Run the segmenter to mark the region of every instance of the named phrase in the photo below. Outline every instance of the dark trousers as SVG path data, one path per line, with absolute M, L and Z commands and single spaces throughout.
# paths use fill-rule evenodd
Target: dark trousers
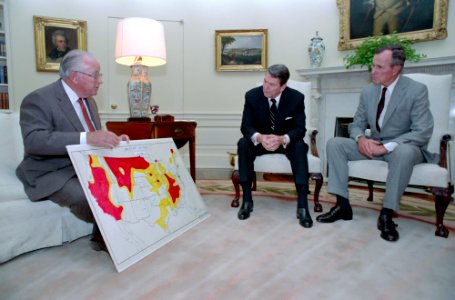
M 50 195 L 48 198 L 52 201 L 62 206 L 68 207 L 74 215 L 80 219 L 91 223 L 95 223 L 94 217 L 90 208 L 89 204 L 82 187 L 77 177 L 73 177 L 58 191 Z
M 292 142 L 285 148 L 281 146 L 275 152 L 270 152 L 263 148 L 259 143 L 256 147 L 249 138 L 243 137 L 238 141 L 238 152 L 239 180 L 243 189 L 248 186 L 251 187 L 254 174 L 254 161 L 256 157 L 265 154 L 281 153 L 286 155 L 290 162 L 293 174 L 294 181 L 296 186 L 299 198 L 307 198 L 309 174 L 308 173 L 308 158 L 307 160 L 308 145 L 303 140 Z

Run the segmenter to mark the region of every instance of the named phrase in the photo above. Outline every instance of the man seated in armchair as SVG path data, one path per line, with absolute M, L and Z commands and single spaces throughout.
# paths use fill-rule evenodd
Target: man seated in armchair
M 380 236 L 387 241 L 396 241 L 400 238 L 396 226 L 392 219 L 394 212 L 398 210 L 401 196 L 409 182 L 414 165 L 424 162 L 437 162 L 437 157 L 425 149 L 432 135 L 434 123 L 429 105 L 428 90 L 426 86 L 407 77 L 400 76 L 406 59 L 404 49 L 399 46 L 389 45 L 376 49 L 373 60 L 371 76 L 372 82 L 363 89 L 353 122 L 349 126 L 350 138 L 334 137 L 327 142 L 327 155 L 329 172 L 328 187 L 328 192 L 336 196 L 336 205 L 327 213 L 318 216 L 317 221 L 323 223 L 330 223 L 340 220 L 352 220 L 352 211 L 348 198 L 348 161 L 373 159 L 387 161 L 389 168 L 383 206 L 377 221 L 377 227 L 381 232 Z M 365 137 L 364 132 L 368 125 L 371 130 L 371 137 Z
M 313 222 L 309 213 L 307 196 L 308 192 L 308 162 L 307 158 L 308 146 L 303 140 L 306 131 L 305 122 L 304 95 L 298 91 L 287 87 L 287 82 L 290 76 L 289 69 L 284 65 L 279 64 L 268 67 L 262 86 L 251 89 L 246 93 L 241 128 L 243 136 L 238 143 L 239 180 L 243 191 L 243 199 L 238 215 L 239 220 L 248 219 L 253 210 L 252 187 L 252 182 L 254 174 L 254 161 L 257 156 L 272 153 L 284 153 L 290 161 L 298 196 L 297 211 L 297 216 L 300 225 L 306 228 L 312 227 Z

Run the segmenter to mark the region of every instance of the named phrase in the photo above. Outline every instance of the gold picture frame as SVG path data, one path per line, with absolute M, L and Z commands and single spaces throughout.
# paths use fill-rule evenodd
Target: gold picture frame
M 216 71 L 265 71 L 267 68 L 267 29 L 252 29 L 248 30 L 216 30 L 215 39 L 215 49 Z
M 57 72 L 59 69 L 61 59 L 66 52 L 73 49 L 87 50 L 87 21 L 63 19 L 49 17 L 33 16 L 35 42 L 36 64 L 36 71 Z M 64 42 L 66 45 L 65 50 L 58 49 L 56 44 L 60 44 L 61 47 Z
M 344 0 L 337 0 L 337 5 L 340 11 L 340 33 L 338 46 L 338 50 L 346 50 L 353 49 L 360 45 L 366 37 L 380 34 L 379 32 L 386 34 L 396 32 L 399 37 L 415 41 L 426 41 L 436 39 L 445 39 L 447 36 L 447 26 L 448 0 L 420 0 L 418 4 L 416 0 L 402 1 L 395 0 L 396 4 L 391 6 L 394 10 L 393 12 L 382 10 L 376 5 L 374 0 L 368 1 Z

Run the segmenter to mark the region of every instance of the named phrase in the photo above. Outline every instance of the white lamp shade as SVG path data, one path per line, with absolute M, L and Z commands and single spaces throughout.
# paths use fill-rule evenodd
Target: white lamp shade
M 137 57 L 142 57 L 142 64 L 150 67 L 164 65 L 166 62 L 166 49 L 163 25 L 159 22 L 151 19 L 135 17 L 133 18 L 126 18 L 119 22 L 117 26 L 115 57 L 115 61 L 120 64 L 131 66 L 136 62 Z

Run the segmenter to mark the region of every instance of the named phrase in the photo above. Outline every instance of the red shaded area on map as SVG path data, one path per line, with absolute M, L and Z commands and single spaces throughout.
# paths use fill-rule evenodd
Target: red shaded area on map
M 90 154 L 89 158 L 92 174 L 94 179 L 93 182 L 89 182 L 89 188 L 92 194 L 97 201 L 98 204 L 103 211 L 104 212 L 112 216 L 117 220 L 121 220 L 121 215 L 123 211 L 123 206 L 115 206 L 110 200 L 110 190 L 111 184 L 108 179 L 106 172 L 102 167 L 93 166 L 93 158 Z
M 165 175 L 168 181 L 169 185 L 168 191 L 171 197 L 173 205 L 174 204 L 175 204 L 177 200 L 180 196 L 180 187 L 178 184 L 174 184 L 176 183 L 175 179 L 171 178 L 166 173 Z
M 132 173 L 134 169 L 141 170 L 145 170 L 149 167 L 149 163 L 142 157 L 128 157 L 124 158 L 104 157 L 104 159 L 112 172 L 116 179 L 119 187 L 126 187 L 131 194 L 133 185 L 132 179 L 133 179 Z
M 168 209 L 175 209 L 181 195 L 181 188 L 171 173 L 160 162 L 150 163 L 140 156 L 132 157 L 102 157 L 94 155 L 89 155 L 91 168 L 93 176 L 93 182 L 89 182 L 89 189 L 103 212 L 112 216 L 117 220 L 121 220 L 124 207 L 120 205 L 116 206 L 111 194 L 112 185 L 115 184 L 120 188 L 127 188 L 130 200 L 134 199 L 133 193 L 135 182 L 134 172 L 145 173 L 147 182 L 150 184 L 150 192 L 156 193 L 160 199 L 160 218 L 155 222 L 166 230 L 167 226 L 164 220 L 168 214 Z M 108 176 L 108 170 L 102 167 L 100 159 L 103 159 L 115 178 L 116 183 L 112 182 L 114 179 Z M 171 163 L 175 158 L 174 150 L 170 149 L 172 155 L 170 159 Z M 166 187 L 164 194 L 160 187 Z

